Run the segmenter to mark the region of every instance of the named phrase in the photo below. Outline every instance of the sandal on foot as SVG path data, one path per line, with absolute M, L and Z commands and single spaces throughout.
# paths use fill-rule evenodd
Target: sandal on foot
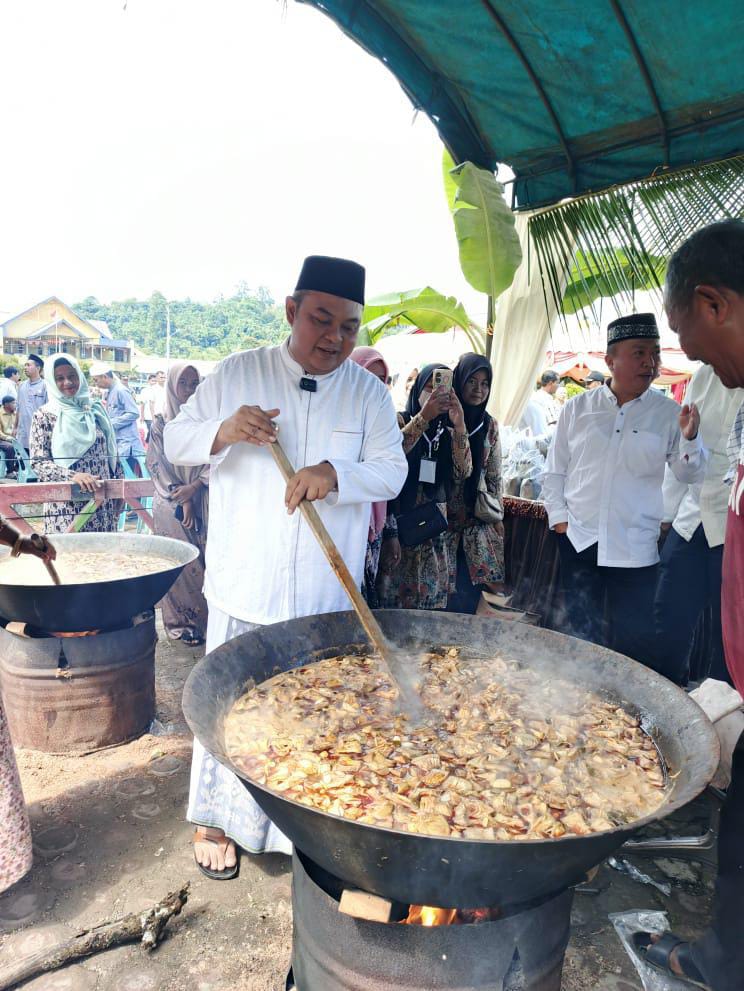
M 195 850 L 194 853 L 194 859 L 197 866 L 202 873 L 207 877 L 213 880 L 229 880 L 235 878 L 239 872 L 239 866 L 240 860 L 237 845 L 236 848 L 236 864 L 231 867 L 227 867 L 220 871 L 212 869 L 203 865 L 197 860 Z M 207 835 L 206 827 L 197 827 L 194 833 L 192 842 L 208 843 L 217 846 L 226 846 L 232 841 L 223 834 L 222 839 L 217 839 Z
M 190 627 L 186 627 L 182 632 L 180 638 L 182 643 L 187 646 L 199 646 L 204 643 L 204 639 L 200 632 L 194 628 Z
M 681 939 L 670 932 L 665 932 L 656 942 L 652 938 L 654 934 L 646 932 L 633 933 L 632 941 L 642 960 L 657 971 L 676 980 L 707 991 L 712 991 L 707 983 L 692 959 L 689 942 Z M 677 962 L 682 973 L 677 973 L 672 969 L 671 956 L 675 949 Z

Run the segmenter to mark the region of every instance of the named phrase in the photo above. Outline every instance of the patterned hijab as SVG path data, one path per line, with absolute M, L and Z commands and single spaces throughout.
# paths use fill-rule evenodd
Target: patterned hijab
M 105 438 L 111 473 L 115 471 L 118 460 L 117 444 L 114 429 L 101 400 L 91 398 L 87 381 L 74 357 L 65 353 L 56 353 L 48 359 L 47 366 L 52 371 L 45 380 L 49 397 L 46 407 L 57 416 L 52 432 L 51 447 L 53 459 L 66 468 L 77 461 L 92 447 L 96 439 L 96 427 L 100 428 Z M 67 397 L 59 389 L 54 378 L 54 371 L 59 364 L 68 364 L 76 371 L 79 379 L 78 390 L 74 397 Z

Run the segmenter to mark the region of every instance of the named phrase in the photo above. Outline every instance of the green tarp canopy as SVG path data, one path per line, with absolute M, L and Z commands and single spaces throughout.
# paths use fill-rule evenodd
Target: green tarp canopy
M 341 29 L 392 71 L 416 108 L 428 113 L 456 161 L 468 160 L 493 170 L 502 161 L 515 171 L 514 204 L 519 210 L 554 203 L 565 198 L 642 178 L 661 170 L 723 159 L 744 152 L 744 3 L 740 0 L 721 0 L 710 4 L 697 0 L 366 0 L 298 0 L 312 5 L 335 21 Z

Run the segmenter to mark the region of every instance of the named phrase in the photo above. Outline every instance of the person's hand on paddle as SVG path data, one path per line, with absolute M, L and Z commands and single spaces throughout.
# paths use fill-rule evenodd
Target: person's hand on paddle
M 679 415 L 679 423 L 682 434 L 687 440 L 694 440 L 698 433 L 700 421 L 700 415 L 697 407 L 694 403 L 690 405 L 684 404 Z
M 447 412 L 450 408 L 450 396 L 453 395 L 452 391 L 441 386 L 430 394 L 421 410 L 421 416 L 428 422 L 434 421 L 437 417 Z
M 210 453 L 214 455 L 219 453 L 226 447 L 235 443 L 243 442 L 258 446 L 265 446 L 277 440 L 278 427 L 273 421 L 280 413 L 279 409 L 264 410 L 258 406 L 249 406 L 243 405 L 234 414 L 222 422 L 215 437 Z
M 394 569 L 400 564 L 401 558 L 401 546 L 398 537 L 392 537 L 383 540 L 380 555 L 380 567 L 387 571 Z
M 100 489 L 103 484 L 101 479 L 86 472 L 75 472 L 72 476 L 71 480 L 72 484 L 77 484 L 83 491 L 95 494 L 97 489 Z
M 337 487 L 338 481 L 335 469 L 328 461 L 317 465 L 306 467 L 298 471 L 288 482 L 285 495 L 285 504 L 290 516 L 304 499 L 311 502 L 324 499 Z
M 47 537 L 36 533 L 28 537 L 24 537 L 19 548 L 21 554 L 29 554 L 37 557 L 46 563 L 56 560 L 57 553 L 56 550 Z
M 567 533 L 568 523 L 562 522 L 563 523 L 558 523 L 553 526 L 552 529 L 556 534 L 563 535 Z

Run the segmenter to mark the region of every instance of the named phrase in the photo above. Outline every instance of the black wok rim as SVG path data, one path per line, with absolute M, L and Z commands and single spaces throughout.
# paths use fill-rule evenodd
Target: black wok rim
M 169 575 L 180 571 L 198 558 L 200 552 L 196 547 L 183 541 L 152 534 L 95 533 L 78 535 L 79 534 L 47 534 L 53 543 L 61 537 L 69 538 L 86 537 L 105 538 L 109 536 L 117 538 L 123 543 L 130 540 L 140 542 L 154 540 L 167 541 L 169 547 L 178 547 L 181 554 L 188 556 L 188 560 L 178 561 L 164 550 L 163 557 L 170 557 L 174 562 L 174 566 L 167 569 L 130 576 L 126 578 L 110 579 L 94 582 L 84 582 L 78 583 L 66 582 L 59 586 L 45 584 L 24 585 L 13 583 L 3 583 L 0 579 L 0 587 L 31 595 L 38 594 L 40 589 L 46 591 L 58 589 L 61 595 L 64 591 L 91 588 L 101 585 L 115 588 L 133 580 L 152 577 L 156 575 Z M 10 548 L 1 547 L 0 552 L 0 563 L 10 557 Z M 105 549 L 89 551 L 90 553 L 106 554 Z M 63 542 L 66 549 L 68 540 Z

